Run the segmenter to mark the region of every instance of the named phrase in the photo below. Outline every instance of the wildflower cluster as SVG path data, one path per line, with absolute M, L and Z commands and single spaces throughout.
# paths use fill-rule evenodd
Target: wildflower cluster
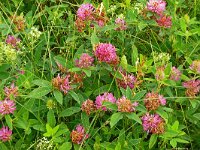
M 142 121 L 143 129 L 149 133 L 156 134 L 160 134 L 164 133 L 165 129 L 165 121 L 157 114 L 151 114 L 151 115 L 148 113 L 141 117 Z
M 83 141 L 89 138 L 89 133 L 88 135 L 85 131 L 85 128 L 83 126 L 79 125 L 77 125 L 75 130 L 72 130 L 72 131 L 70 135 L 71 138 L 73 143 L 77 144 L 81 144 Z
M 103 8 L 103 5 L 100 6 L 96 9 L 92 4 L 86 3 L 87 4 L 82 4 L 77 11 L 77 18 L 75 23 L 79 32 L 82 32 L 88 23 L 91 28 L 94 24 L 92 23 L 96 23 L 101 27 L 103 27 L 107 21 L 109 19 L 106 16 L 106 14 Z
M 171 17 L 165 15 L 164 12 L 166 8 L 166 2 L 163 0 L 149 0 L 147 3 L 147 9 L 152 12 L 157 14 L 160 17 L 156 18 L 156 20 L 157 24 L 162 27 L 166 28 L 170 28 L 172 24 L 171 19 Z

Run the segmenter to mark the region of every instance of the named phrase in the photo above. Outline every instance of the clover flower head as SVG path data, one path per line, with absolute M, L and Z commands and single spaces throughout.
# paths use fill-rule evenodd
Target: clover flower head
M 126 30 L 127 28 L 127 26 L 125 20 L 121 18 L 116 18 L 115 23 L 118 27 L 114 30 Z
M 80 125 L 77 125 L 75 130 L 72 130 L 71 134 L 70 135 L 71 138 L 73 143 L 77 144 L 81 144 L 83 141 L 84 140 L 88 139 L 89 138 L 89 134 L 86 134 L 84 127 Z
M 88 99 L 89 100 L 87 100 L 83 102 L 81 107 L 82 111 L 86 112 L 87 115 L 90 115 L 90 113 L 95 111 L 96 109 L 96 107 L 93 101 Z
M 200 74 L 200 60 L 194 60 L 190 66 L 189 68 L 193 71 L 199 74 Z
M 157 24 L 161 27 L 168 28 L 170 28 L 172 25 L 171 17 L 170 16 L 162 15 L 159 17 L 160 18 L 156 20 Z
M 18 38 L 13 37 L 15 36 L 9 35 L 8 36 L 6 40 L 6 43 L 10 45 L 14 48 L 16 48 L 18 43 L 20 42 L 20 39 Z
M 199 79 L 195 80 L 194 79 L 184 82 L 183 83 L 183 87 L 187 88 L 186 89 L 186 95 L 190 97 L 194 97 L 199 93 L 200 89 L 200 80 Z
M 65 93 L 63 94 L 67 94 L 68 92 L 71 88 L 69 79 L 70 77 L 70 75 L 66 75 L 65 77 L 60 77 L 59 73 L 57 77 L 52 79 L 52 82 L 53 86 L 63 92 Z
M 149 112 L 149 110 L 155 110 L 161 105 L 166 105 L 166 99 L 161 95 L 157 93 L 153 92 L 149 93 L 151 92 L 147 93 L 144 100 L 145 106 Z
M 152 12 L 154 12 L 160 15 L 161 14 L 165 11 L 166 7 L 166 2 L 162 0 L 149 0 L 149 2 L 147 2 L 147 9 Z
M 118 107 L 118 111 L 121 112 L 130 112 L 128 113 L 133 112 L 135 111 L 135 107 L 138 106 L 138 103 L 136 102 L 133 103 L 128 99 L 124 96 L 122 96 L 122 97 L 118 99 L 116 103 Z
M 180 80 L 180 78 L 181 74 L 182 74 L 180 70 L 175 67 L 172 67 L 171 74 L 170 75 L 170 79 L 176 81 Z
M 164 133 L 165 129 L 165 123 L 163 119 L 157 114 L 151 114 L 151 115 L 148 113 L 146 114 L 141 118 L 144 131 L 147 131 L 149 133 L 156 134 L 160 134 Z
M 11 140 L 12 133 L 12 129 L 11 131 L 8 127 L 3 126 L 0 130 L 0 140 L 4 142 Z
M 3 115 L 9 114 L 13 114 L 16 109 L 16 106 L 14 101 L 12 100 L 6 99 L 2 101 L 0 101 L 0 114 Z
M 114 97 L 112 93 L 106 93 L 108 92 L 105 93 L 102 95 L 97 96 L 96 98 L 95 105 L 96 103 L 96 108 L 99 109 L 103 109 L 101 110 L 106 111 L 107 110 L 106 106 L 102 106 L 104 101 L 111 102 L 111 103 L 115 103 L 116 102 L 116 98 Z
M 80 68 L 87 68 L 91 66 L 92 66 L 94 60 L 95 59 L 86 53 L 83 53 L 80 57 L 80 59 L 75 61 L 75 65 Z
M 106 43 L 101 43 L 97 45 L 94 53 L 96 57 L 97 57 L 100 62 L 105 62 L 109 64 L 112 64 L 116 62 L 118 58 L 117 59 L 116 49 L 112 44 Z
M 82 20 L 92 20 L 93 18 L 93 14 L 95 9 L 92 4 L 86 3 L 87 4 L 83 4 L 78 8 L 77 13 L 77 17 Z

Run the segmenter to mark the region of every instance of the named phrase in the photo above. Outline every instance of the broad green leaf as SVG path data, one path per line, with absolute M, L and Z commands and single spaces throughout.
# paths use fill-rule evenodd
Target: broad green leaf
M 178 131 L 179 126 L 179 122 L 177 121 L 176 120 L 172 126 L 172 129 L 176 131 Z
M 126 71 L 127 69 L 127 64 L 128 66 L 127 60 L 125 55 L 124 54 L 121 58 L 120 66 L 121 65 Z
M 63 103 L 63 94 L 58 90 L 54 90 L 53 92 L 54 96 L 56 99 L 58 103 L 62 105 Z
M 130 100 L 138 100 L 142 99 L 142 97 L 146 94 L 146 90 L 143 90 L 139 92 L 135 94 L 135 96 Z
M 79 96 L 73 91 L 69 91 L 69 93 L 73 98 L 75 100 L 79 103 L 77 104 L 80 104 Z
M 2 141 L 0 144 L 0 150 L 8 150 L 8 149 L 4 143 Z
M 33 80 L 32 83 L 39 86 L 44 87 L 51 87 L 52 85 L 49 81 L 40 79 L 36 79 L 38 80 Z
M 133 98 L 132 97 L 132 92 L 130 88 L 128 86 L 126 89 L 126 95 L 125 96 L 129 99 Z
M 126 7 L 130 7 L 131 1 L 132 0 L 125 0 L 126 4 Z
M 158 108 L 156 111 L 165 121 L 167 124 L 168 120 L 168 115 L 162 108 Z
M 41 87 L 37 88 L 30 92 L 27 96 L 29 98 L 41 98 L 41 97 L 46 95 L 52 91 L 52 87 Z
M 103 0 L 103 4 L 106 10 L 106 12 L 109 8 L 109 0 Z
M 73 147 L 72 146 L 71 142 L 66 142 L 64 143 L 60 146 L 58 150 L 69 150 Z
M 123 118 L 123 114 L 119 112 L 115 113 L 111 116 L 110 124 L 111 128 L 120 120 Z
M 103 106 L 105 106 L 109 109 L 117 111 L 117 105 L 113 103 L 106 101 L 104 101 L 103 104 Z
M 136 64 L 136 62 L 138 58 L 138 51 L 136 46 L 134 45 L 132 45 L 132 51 L 131 55 L 132 53 L 131 59 L 132 57 L 131 62 L 132 60 L 132 65 L 135 66 Z
M 91 77 L 91 70 L 89 70 L 83 69 L 83 70 L 87 77 Z
M 142 124 L 142 122 L 138 115 L 135 113 L 127 113 L 126 116 L 130 119 L 134 120 L 140 124 Z
M 5 115 L 5 119 L 7 124 L 10 130 L 11 129 L 12 131 L 13 127 L 12 122 L 12 117 L 11 119 L 10 115 Z
M 179 143 L 190 143 L 186 140 L 178 138 L 174 138 L 175 141 Z
M 89 128 L 90 122 L 89 124 L 89 119 L 88 115 L 84 112 L 81 113 L 81 118 L 83 126 L 87 129 Z
M 56 125 L 56 121 L 55 116 L 53 110 L 49 110 L 47 114 L 47 123 L 52 127 L 54 127 Z
M 71 107 L 69 108 L 68 108 L 62 111 L 59 115 L 59 117 L 67 117 L 79 112 L 81 110 L 80 107 Z
M 153 148 L 153 147 L 155 144 L 157 140 L 158 135 L 154 134 L 152 134 L 150 138 L 149 145 L 149 149 Z
M 91 36 L 91 44 L 94 45 L 98 44 L 99 43 L 99 39 L 94 31 Z
M 176 140 L 175 139 L 171 139 L 173 140 L 170 140 L 170 143 L 173 148 L 176 148 L 177 144 Z
M 115 150 L 121 150 L 121 146 L 120 142 L 118 142 L 115 148 Z

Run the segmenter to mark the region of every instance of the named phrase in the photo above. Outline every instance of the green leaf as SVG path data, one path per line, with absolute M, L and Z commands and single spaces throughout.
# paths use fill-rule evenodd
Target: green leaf
M 94 31 L 91 36 L 91 44 L 94 45 L 98 44 L 99 43 L 99 39 Z
M 63 94 L 58 90 L 54 90 L 53 92 L 54 96 L 56 99 L 58 103 L 62 105 L 63 103 Z
M 8 149 L 4 143 L 2 141 L 0 144 L 0 150 L 8 150 Z
M 176 140 L 172 139 L 171 141 L 170 139 L 170 143 L 173 148 L 176 148 L 177 144 Z
M 110 124 L 111 128 L 120 120 L 123 118 L 123 114 L 119 112 L 118 113 L 114 113 L 111 117 Z
M 140 124 L 142 124 L 142 121 L 141 120 L 136 113 L 129 113 L 131 114 L 127 113 L 126 116 L 130 119 L 134 120 Z
M 80 104 L 79 96 L 73 91 L 69 91 L 69 93 L 73 98 L 75 100 L 79 103 L 77 104 Z
M 132 60 L 132 65 L 135 66 L 136 64 L 136 62 L 138 58 L 138 51 L 136 46 L 134 45 L 132 45 L 132 51 L 131 55 L 132 53 L 131 59 L 132 57 L 131 62 Z
M 172 126 L 172 128 L 174 131 L 178 131 L 179 126 L 179 122 L 177 121 L 176 120 Z
M 11 129 L 12 131 L 13 127 L 12 122 L 12 117 L 11 119 L 10 115 L 5 115 L 5 119 L 7 124 L 10 130 Z
M 158 108 L 156 111 L 165 121 L 167 124 L 168 120 L 168 115 L 162 108 Z
M 135 96 L 130 100 L 138 100 L 142 99 L 142 97 L 146 94 L 146 90 L 143 90 L 139 92 L 135 94 Z
M 164 71 L 165 75 L 169 75 L 171 71 L 172 65 L 171 61 L 170 63 L 168 63 Z
M 41 87 L 37 88 L 30 92 L 27 96 L 29 98 L 41 98 L 41 97 L 46 95 L 52 91 L 52 87 Z
M 81 118 L 83 126 L 87 129 L 89 128 L 90 122 L 89 124 L 89 119 L 88 115 L 84 112 L 81 113 Z
M 83 70 L 87 77 L 91 77 L 91 70 L 89 70 L 83 69 Z
M 106 10 L 110 9 L 109 8 L 109 0 L 103 0 L 103 4 Z
M 175 141 L 179 143 L 189 143 L 189 142 L 183 139 L 178 138 L 174 138 Z
M 150 138 L 149 145 L 149 149 L 153 148 L 153 147 L 155 144 L 157 140 L 158 135 L 154 134 L 152 134 Z
M 39 86 L 44 87 L 51 87 L 52 85 L 49 81 L 40 79 L 36 79 L 38 80 L 33 80 L 32 83 Z
M 53 110 L 49 110 L 47 114 L 47 123 L 52 127 L 54 127 L 56 125 L 56 121 L 55 116 Z
M 104 101 L 102 105 L 107 107 L 109 109 L 117 111 L 117 109 L 118 109 L 116 104 L 106 101 Z
M 121 58 L 120 66 L 121 65 L 126 71 L 127 69 L 127 64 L 128 66 L 127 60 L 125 55 L 124 54 Z
M 115 150 L 121 150 L 121 146 L 120 142 L 118 142 L 115 148 Z
M 69 150 L 73 147 L 72 146 L 71 142 L 66 142 L 64 143 L 60 146 L 58 150 Z
M 71 107 L 69 108 L 68 108 L 63 111 L 59 114 L 59 117 L 65 117 L 70 116 L 74 114 L 79 112 L 81 110 L 80 107 Z
M 129 99 L 133 98 L 132 97 L 132 92 L 130 88 L 128 86 L 126 89 L 126 95 L 125 96 Z
M 131 1 L 132 0 L 125 0 L 126 4 L 126 7 L 130 7 Z

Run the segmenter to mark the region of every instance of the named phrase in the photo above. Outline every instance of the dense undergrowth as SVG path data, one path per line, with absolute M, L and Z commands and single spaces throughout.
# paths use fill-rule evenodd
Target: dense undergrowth
M 168 149 L 179 148 L 196 150 L 200 148 L 200 99 L 199 95 L 200 87 L 200 9 L 199 1 L 177 0 L 124 0 L 119 1 L 113 0 L 93 1 L 87 0 L 83 1 L 61 0 L 5 0 L 0 2 L 0 121 L 0 150 L 42 150 L 46 149 L 63 150 L 74 149 L 121 150 Z

